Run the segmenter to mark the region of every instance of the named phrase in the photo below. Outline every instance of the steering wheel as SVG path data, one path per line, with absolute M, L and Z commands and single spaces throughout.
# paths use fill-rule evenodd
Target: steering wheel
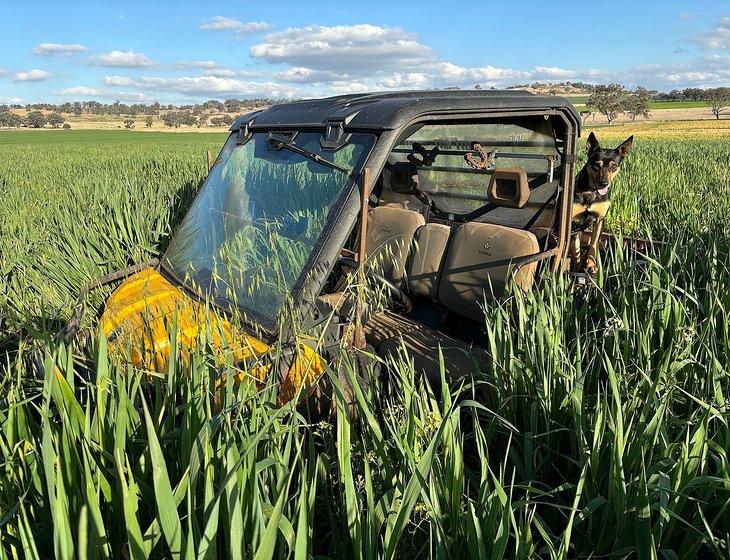
M 390 293 L 402 306 L 405 312 L 408 313 L 413 309 L 413 303 L 409 296 L 402 290 L 393 283 L 371 269 L 366 268 L 364 272 L 366 277 L 385 287 Z M 355 259 L 348 257 L 340 256 L 338 261 L 340 265 L 357 270 L 360 265 Z

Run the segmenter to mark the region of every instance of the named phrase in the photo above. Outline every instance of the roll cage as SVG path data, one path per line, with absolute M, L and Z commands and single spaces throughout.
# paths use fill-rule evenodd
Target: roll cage
M 573 195 L 577 139 L 580 134 L 580 118 L 572 105 L 563 98 L 552 96 L 539 96 L 517 91 L 449 91 L 395 92 L 344 96 L 279 104 L 241 117 L 231 126 L 231 132 L 241 143 L 255 131 L 265 131 L 273 135 L 280 131 L 304 130 L 321 132 L 321 149 L 335 151 L 347 143 L 349 135 L 356 132 L 370 132 L 378 137 L 364 166 L 364 170 L 349 186 L 340 204 L 335 207 L 307 266 L 308 273 L 294 286 L 293 297 L 301 306 L 299 312 L 305 316 L 310 311 L 359 221 L 361 233 L 366 231 L 367 212 L 362 211 L 367 205 L 377 204 L 372 195 L 388 164 L 388 157 L 405 144 L 413 128 L 431 123 L 462 123 L 513 122 L 519 119 L 544 119 L 552 124 L 558 148 L 557 157 L 548 163 L 550 179 L 557 178 L 555 198 L 547 203 L 553 205 L 555 217 L 553 224 L 554 242 L 540 251 L 512 260 L 512 274 L 531 263 L 548 263 L 552 270 L 564 269 L 570 233 L 570 205 Z M 432 220 L 453 224 L 464 223 L 479 219 L 489 208 L 490 202 L 482 207 L 464 214 L 443 212 L 434 204 L 431 214 Z M 512 154 L 505 149 L 496 158 L 528 155 Z M 463 145 L 460 150 L 466 154 L 473 150 Z M 355 247 L 356 254 L 364 249 Z M 369 185 L 365 177 L 372 177 Z

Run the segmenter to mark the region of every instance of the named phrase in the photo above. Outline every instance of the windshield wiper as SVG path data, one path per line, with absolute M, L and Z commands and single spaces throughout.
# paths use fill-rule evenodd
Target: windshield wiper
M 275 135 L 273 134 L 269 136 L 268 141 L 273 148 L 278 149 L 285 148 L 306 158 L 336 170 L 344 174 L 349 175 L 352 170 L 348 168 L 335 163 L 322 157 L 318 154 L 305 149 L 296 145 L 293 141 L 282 135 Z

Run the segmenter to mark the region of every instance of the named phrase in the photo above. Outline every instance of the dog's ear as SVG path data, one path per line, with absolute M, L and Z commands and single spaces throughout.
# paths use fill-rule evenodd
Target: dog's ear
M 626 157 L 630 151 L 634 138 L 632 134 L 629 138 L 616 148 L 616 152 L 617 151 L 621 157 Z
M 590 154 L 601 148 L 596 137 L 592 131 L 588 137 L 586 147 L 587 153 Z

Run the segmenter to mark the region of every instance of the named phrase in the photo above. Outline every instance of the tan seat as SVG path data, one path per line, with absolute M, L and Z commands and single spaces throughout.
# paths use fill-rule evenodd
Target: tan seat
M 399 287 L 403 285 L 408 254 L 413 244 L 415 234 L 418 229 L 425 225 L 425 218 L 420 213 L 394 205 L 387 205 L 374 208 L 368 214 L 368 228 L 366 238 L 366 256 L 369 266 Z M 320 295 L 320 299 L 340 314 L 346 315 L 352 312 L 354 303 L 350 290 L 345 290 L 345 285 L 351 281 L 344 277 L 336 293 Z
M 494 224 L 469 222 L 459 227 L 452 235 L 440 280 L 438 298 L 441 304 L 451 311 L 479 321 L 483 319 L 483 302 L 502 296 L 511 276 L 512 262 L 515 258 L 535 254 L 541 250 L 534 234 L 526 231 Z M 524 290 L 529 290 L 533 284 L 536 264 L 532 263 L 521 268 L 514 279 L 515 283 Z
M 441 224 L 429 223 L 418 228 L 415 234 L 415 240 L 408 265 L 407 284 L 409 292 L 413 295 L 425 297 L 436 300 L 438 296 L 438 284 L 439 276 L 451 230 L 449 226 Z
M 371 209 L 368 216 L 368 226 L 366 240 L 366 251 L 369 264 L 378 272 L 398 286 L 402 286 L 405 274 L 406 261 L 413 242 L 416 231 L 419 227 L 425 225 L 425 220 L 422 214 L 396 206 L 386 205 Z
M 369 319 L 364 328 L 367 341 L 375 348 L 380 356 L 386 358 L 398 355 L 399 349 L 404 345 L 409 357 L 413 359 L 415 371 L 424 374 L 432 381 L 440 380 L 439 347 L 444 357 L 444 368 L 447 380 L 452 380 L 480 372 L 485 372 L 489 362 L 487 353 L 483 350 L 407 318 L 388 311 L 384 311 L 376 314 Z

